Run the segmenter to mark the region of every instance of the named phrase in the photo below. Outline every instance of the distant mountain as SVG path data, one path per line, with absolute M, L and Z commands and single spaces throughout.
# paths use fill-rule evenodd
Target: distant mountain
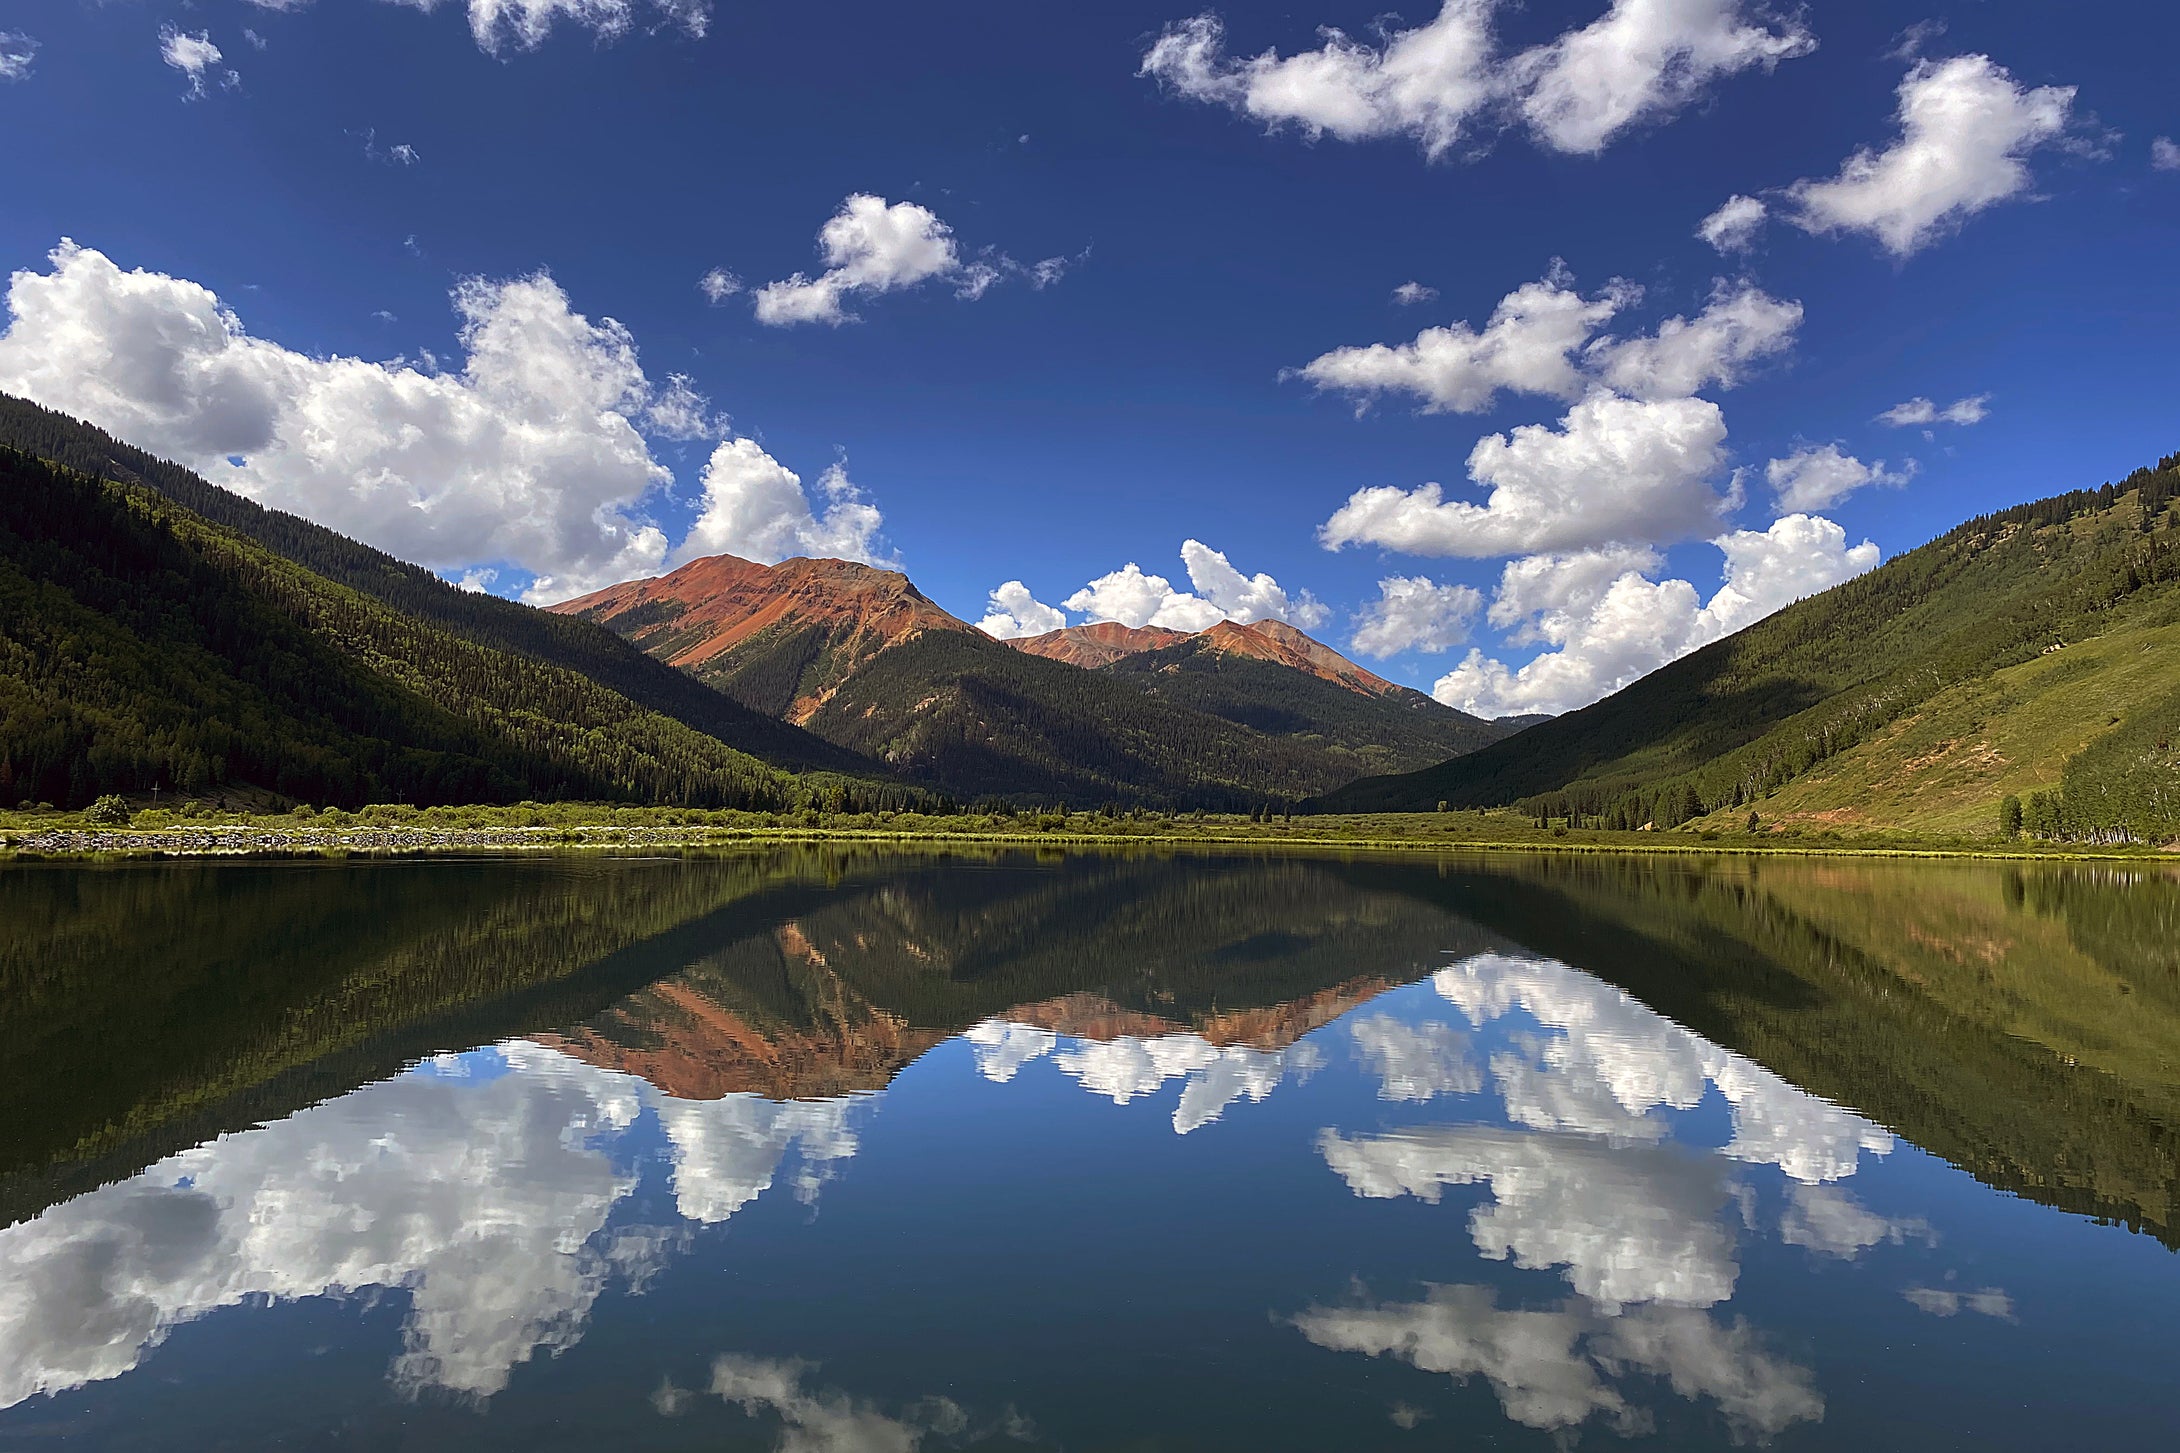
M 1141 652 L 1172 645 L 1186 639 L 1188 633 L 1157 627 L 1128 627 L 1117 622 L 1095 622 L 1010 640 L 1008 644 L 1019 650 L 1086 668 L 1096 668 Z
M 1370 772 L 1420 765 L 1497 740 L 1501 730 L 1384 681 L 1284 623 L 1222 624 L 1198 635 L 1110 626 L 1078 627 L 1022 642 L 1001 643 L 939 608 L 897 572 L 836 560 L 793 559 L 771 567 L 724 555 L 690 563 L 663 577 L 623 583 L 553 608 L 603 626 L 737 700 L 959 796 L 1242 806 L 1321 792 Z
M 479 641 L 319 575 L 139 484 L 101 480 L 0 445 L 0 797 L 82 807 L 100 794 L 166 788 L 197 797 L 244 785 L 319 804 L 504 802 L 566 798 L 772 808 L 798 805 L 830 779 L 799 779 L 567 668 Z M 868 788 L 904 801 L 905 788 Z
M 1224 656 L 1263 660 L 1368 696 L 1389 697 L 1423 695 L 1380 678 L 1282 621 L 1267 620 L 1251 624 L 1225 622 L 1194 637 L 1200 649 Z
M 1290 741 L 1314 743 L 1336 752 L 1364 772 L 1449 752 L 1473 752 L 1507 735 L 1507 729 L 1446 707 L 1421 692 L 1386 681 L 1280 621 L 1249 624 L 1223 623 L 1163 648 L 1123 657 L 1100 670 L 1164 701 Z
M 551 607 L 556 612 L 603 625 L 657 661 L 684 670 L 750 708 L 799 724 L 805 723 L 875 657 L 929 632 L 983 635 L 926 599 L 901 573 L 841 560 L 796 558 L 771 567 L 723 554 L 691 562 L 664 576 L 630 581 Z
M 1795 605 L 1666 667 L 1589 707 L 1536 725 L 1483 750 L 1419 772 L 1359 781 L 1316 804 L 1335 811 L 1507 806 L 1611 826 L 1667 828 L 1700 817 L 1737 825 L 1750 809 L 1774 822 L 1991 834 L 2005 796 L 2022 797 L 2031 833 L 2070 838 L 2180 839 L 2180 454 L 2114 482 L 1979 517 L 1857 579 Z
M 294 515 L 269 510 L 176 465 L 119 442 L 92 426 L 14 396 L 0 394 L 0 443 L 90 475 L 139 485 L 313 573 L 479 646 L 578 673 L 643 708 L 778 765 L 872 774 L 876 766 L 776 719 L 779 714 L 754 711 L 701 687 L 604 630 L 532 607 L 455 587 L 426 570 Z

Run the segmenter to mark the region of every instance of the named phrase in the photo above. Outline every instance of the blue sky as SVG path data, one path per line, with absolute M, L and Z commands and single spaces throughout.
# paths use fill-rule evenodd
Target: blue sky
M 542 599 L 706 553 L 844 553 L 897 562 L 938 602 L 975 621 L 1002 582 L 1021 582 L 1012 629 L 1095 615 L 1186 624 L 1281 613 L 1392 676 L 1482 712 L 1566 708 L 1983 509 L 2110 478 L 2171 450 L 2180 164 L 2170 70 L 2180 17 L 2154 4 L 1763 5 L 1726 0 L 1418 4 L 1377 31 L 1372 5 L 743 5 L 692 0 L 44 0 L 0 21 L 0 122 L 20 143 L 0 153 L 0 263 L 13 273 L 0 382 L 456 577 Z M 1763 223 L 1720 249 L 1696 231 L 1732 196 L 1762 203 Z M 1879 415 L 1918 398 L 1967 422 L 1888 424 Z M 741 284 L 714 301 L 698 285 L 716 268 Z M 1132 561 L 1171 587 L 1108 579 Z

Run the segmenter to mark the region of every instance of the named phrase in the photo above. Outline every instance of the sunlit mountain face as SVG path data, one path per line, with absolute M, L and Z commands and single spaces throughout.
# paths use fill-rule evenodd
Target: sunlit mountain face
M 2173 879 L 1957 867 L 1448 862 L 999 859 L 816 858 L 225 869 L 8 872 L 0 892 L 44 946 L 0 962 L 26 1011 L 9 1020 L 10 1109 L 33 1107 L 19 1045 L 133 1047 L 166 1002 L 215 1004 L 187 1025 L 213 1075 L 141 1071 L 84 1119 L 125 1130 L 23 1141 L 5 1163 L 10 1187 L 62 1186 L 0 1230 L 0 1446 L 929 1449 L 958 1447 L 1891 1446 L 2074 1447 L 2092 1407 L 2100 1445 L 2147 1441 L 2170 1426 L 2175 1074 L 2148 1049 L 2180 1023 L 2180 996 L 2131 947 L 2180 897 Z M 205 912 L 235 925 L 212 962 L 164 964 L 137 950 Z M 71 1025 L 46 988 L 134 973 L 142 989 Z M 351 962 L 357 895 L 407 907 Z M 2034 1378 L 2071 1391 L 2025 1408 L 2015 1390 Z M 373 1047 L 448 1041 L 380 1067 Z M 53 1066 L 61 1083 L 91 1085 L 89 1063 Z M 620 928 L 578 931 L 609 906 Z

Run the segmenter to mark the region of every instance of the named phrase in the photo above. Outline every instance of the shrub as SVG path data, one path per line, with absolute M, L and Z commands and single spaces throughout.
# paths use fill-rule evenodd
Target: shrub
M 102 826 L 114 826 L 125 825 L 130 819 L 131 813 L 124 799 L 117 795 L 108 794 L 100 797 L 86 810 L 85 817 L 88 822 Z

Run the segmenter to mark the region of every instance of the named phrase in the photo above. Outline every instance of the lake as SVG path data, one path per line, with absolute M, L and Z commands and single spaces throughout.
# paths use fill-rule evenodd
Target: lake
M 0 867 L 0 1448 L 249 1449 L 1315 1450 L 1611 1447 L 2021 1450 L 2180 1444 L 2180 874 L 2161 867 L 1516 854 L 1414 858 L 889 854 L 816 848 L 702 856 Z

